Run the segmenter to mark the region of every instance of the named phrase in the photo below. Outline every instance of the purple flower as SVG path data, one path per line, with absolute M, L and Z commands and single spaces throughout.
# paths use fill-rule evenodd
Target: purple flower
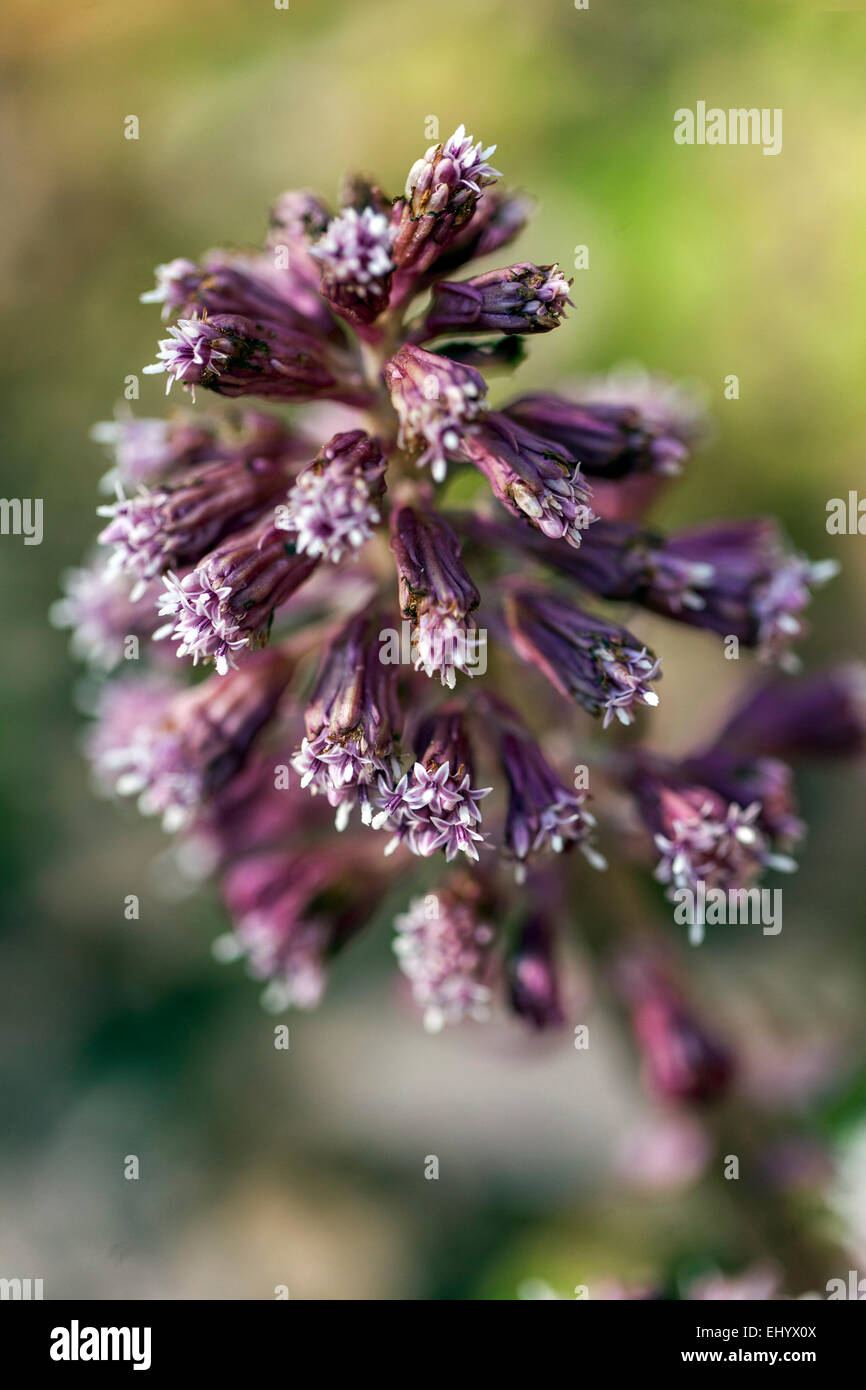
M 678 620 L 714 631 L 724 636 L 735 636 L 746 646 L 756 648 L 761 659 L 778 661 L 785 669 L 797 668 L 797 661 L 788 650 L 790 643 L 804 632 L 800 615 L 811 599 L 810 587 L 822 585 L 839 571 L 836 561 L 811 562 L 785 548 L 777 523 L 770 519 L 740 519 L 697 526 L 666 539 L 665 552 L 670 559 L 712 566 L 712 581 L 702 589 L 703 605 L 677 613 Z M 664 613 L 665 605 L 658 595 L 653 606 Z
M 322 292 L 337 311 L 351 322 L 366 324 L 372 322 L 387 307 L 394 263 L 390 254 L 394 231 L 385 213 L 368 206 L 359 211 L 352 207 L 347 208 L 330 223 L 322 236 L 311 249 L 311 253 L 322 265 Z
M 551 540 L 564 539 L 571 546 L 580 546 L 583 532 L 596 519 L 589 505 L 591 493 L 581 479 L 579 465 L 565 453 L 500 414 L 490 414 L 481 427 L 463 440 L 463 452 L 486 476 L 495 495 L 513 515 L 537 528 Z
M 324 446 L 316 460 L 299 474 L 285 504 L 277 508 L 276 521 L 277 528 L 295 533 L 298 552 L 337 563 L 346 551 L 358 551 L 372 535 L 380 519 L 380 506 L 385 487 L 385 462 L 379 441 L 360 430 L 338 433 Z
M 429 464 L 434 481 L 442 483 L 446 475 L 448 457 L 458 456 L 485 407 L 486 383 L 478 371 L 407 343 L 385 364 L 384 375 L 400 425 L 399 446 L 410 452 L 420 452 L 417 462 L 419 468 Z
M 694 427 L 690 419 L 650 400 L 640 403 L 585 399 L 572 401 L 551 393 L 538 393 L 519 398 L 504 408 L 511 419 L 562 447 L 579 460 L 586 475 L 611 479 L 622 478 L 638 472 L 669 474 L 679 472 L 688 454 Z
M 288 252 L 290 273 L 318 289 L 321 267 L 312 255 L 312 245 L 324 234 L 332 214 L 320 198 L 308 190 L 289 190 L 280 196 L 271 209 L 268 243 L 275 253 Z
M 461 852 L 473 860 L 479 859 L 477 845 L 487 838 L 479 829 L 482 817 L 477 803 L 491 792 L 492 788 L 474 789 L 470 751 L 461 710 L 450 706 L 439 711 L 423 722 L 416 737 L 417 760 L 410 771 L 402 776 L 395 786 L 387 786 L 380 797 L 380 810 L 372 819 L 373 828 L 385 827 L 393 831 L 393 838 L 386 848 L 387 855 L 404 842 L 415 855 L 428 857 L 442 848 L 449 863 Z
M 202 801 L 222 788 L 243 766 L 254 741 L 273 717 L 291 673 L 291 665 L 283 653 L 257 653 L 240 670 L 230 673 L 223 681 L 180 690 L 166 682 L 148 678 L 137 681 L 119 681 L 104 688 L 98 708 L 96 725 L 88 740 L 88 752 L 99 786 L 120 796 L 135 795 L 142 813 L 161 816 L 165 830 L 175 830 L 188 823 Z
M 561 322 L 568 304 L 571 281 L 567 280 L 555 265 L 538 267 L 531 263 L 519 263 L 504 269 L 491 271 L 463 282 L 439 282 L 434 286 L 431 307 L 428 311 L 421 330 L 426 338 L 444 333 L 493 331 L 505 334 L 548 332 Z
M 396 917 L 393 946 L 400 968 L 410 981 L 415 1002 L 422 1011 L 425 1031 L 438 1034 L 445 1025 L 458 1023 L 469 1018 L 483 1023 L 489 1016 L 492 991 L 489 982 L 494 929 L 484 918 L 483 906 L 477 894 L 463 884 L 454 884 L 435 894 L 413 899 L 407 912 Z
M 524 881 L 526 859 L 548 847 L 558 853 L 573 845 L 579 846 L 593 867 L 604 868 L 607 864 L 590 843 L 596 822 L 584 807 L 585 795 L 568 788 L 555 773 L 532 736 L 520 728 L 513 715 L 501 729 L 500 756 L 508 784 L 509 796 L 504 842 L 506 850 L 518 863 L 518 881 Z
M 812 676 L 793 679 L 778 677 L 749 691 L 716 737 L 716 744 L 733 755 L 782 757 L 848 757 L 861 755 L 866 749 L 866 667 L 857 662 L 824 671 Z
M 416 671 L 422 668 L 429 677 L 439 673 L 443 686 L 454 687 L 458 668 L 471 676 L 478 648 L 477 627 L 470 613 L 479 604 L 480 596 L 462 562 L 460 542 L 450 525 L 435 512 L 400 505 L 391 512 L 391 547 L 397 566 L 401 612 L 412 621 Z
M 234 461 L 191 467 L 162 486 L 148 490 L 142 489 L 130 499 L 121 495 L 115 503 L 98 508 L 98 514 L 111 519 L 99 536 L 100 544 L 112 547 L 111 567 L 139 577 L 139 592 L 147 580 L 172 568 L 196 563 L 227 533 L 253 520 L 286 486 L 286 472 L 276 460 L 258 459 L 246 464 Z
M 163 580 L 165 588 L 159 602 L 159 617 L 171 620 L 154 633 L 155 640 L 167 637 L 178 643 L 177 657 L 193 656 L 193 663 L 212 660 L 218 673 L 224 676 L 235 664 L 234 653 L 242 649 L 265 645 L 274 613 L 306 580 L 318 564 L 317 558 L 294 554 L 281 533 L 267 515 L 242 532 L 234 533 L 201 560 L 194 570 L 180 579 L 170 572 Z
M 696 1016 L 669 979 L 652 963 L 645 960 L 628 961 L 620 970 L 620 986 L 630 1010 L 633 1033 L 642 1057 L 645 1075 L 650 1088 L 663 1098 L 682 1103 L 705 1103 L 718 1099 L 727 1088 L 732 1078 L 733 1060 L 727 1048 Z
M 344 845 L 339 853 L 323 846 L 305 855 L 278 850 L 250 855 L 231 867 L 223 879 L 223 894 L 235 927 L 232 934 L 216 941 L 213 952 L 224 963 L 244 957 L 252 978 L 268 982 L 261 1002 L 274 1013 L 291 1006 L 309 1010 L 319 1003 L 325 988 L 329 959 L 356 933 L 371 909 L 380 884 L 358 851 Z M 363 870 L 367 893 L 361 901 L 353 891 L 353 878 Z
M 559 1027 L 566 1021 L 561 1000 L 555 958 L 555 934 L 549 918 L 542 912 L 534 912 L 522 923 L 517 940 L 508 957 L 507 972 L 509 999 L 513 1012 L 538 1030 Z
M 369 825 L 373 815 L 372 797 L 377 793 L 380 779 L 395 776 L 394 746 L 400 732 L 401 714 L 396 700 L 394 671 L 382 663 L 373 636 L 372 618 L 363 612 L 350 619 L 328 648 L 305 717 L 307 734 L 292 762 L 305 787 L 309 785 L 313 794 L 324 794 L 336 812 L 337 829 L 346 827 L 354 804 L 360 804 L 362 821 Z
M 603 715 L 606 728 L 615 716 L 622 724 L 630 724 L 635 704 L 658 705 L 658 696 L 649 684 L 659 676 L 660 662 L 626 630 L 584 612 L 560 596 L 538 590 L 516 588 L 507 596 L 506 613 L 512 641 L 518 654 L 539 668 L 562 694 L 572 698 L 592 715 Z
M 786 806 L 784 816 L 762 821 L 763 803 L 759 798 L 742 803 L 730 800 L 731 782 L 708 785 L 713 773 L 708 761 L 678 764 L 642 756 L 626 780 L 659 855 L 654 877 L 668 888 L 669 896 L 682 888 L 694 892 L 701 881 L 708 888 L 734 889 L 748 887 L 769 867 L 790 873 L 796 866 L 788 855 L 773 852 L 772 831 L 783 830 L 789 838 L 796 837 L 799 827 Z M 760 788 L 751 785 L 750 792 L 778 789 L 765 782 Z M 767 800 L 770 814 L 775 805 Z
M 349 359 L 309 334 L 271 322 L 221 313 L 212 317 L 185 317 L 169 327 L 170 336 L 159 343 L 158 362 L 144 368 L 144 373 L 167 373 L 167 391 L 174 380 L 193 390 L 199 384 L 220 394 L 235 397 L 252 394 L 276 400 L 299 401 L 325 396 L 363 406 L 371 397 Z
M 262 321 L 304 333 L 318 332 L 327 337 L 334 334 L 335 324 L 326 306 L 294 272 L 277 269 L 271 257 L 219 251 L 210 253 L 201 266 L 187 259 L 178 259 L 156 268 L 156 288 L 139 296 L 142 303 L 162 303 L 164 319 L 175 316 L 185 319 L 230 315 L 257 322 Z
M 131 596 L 129 578 L 111 568 L 104 556 L 87 566 L 68 570 L 64 576 L 65 596 L 52 605 L 50 616 L 54 627 L 72 630 L 71 649 L 78 658 L 108 671 L 115 667 L 124 659 L 126 641 L 130 638 L 145 639 L 153 636 L 158 625 L 154 608 L 153 593 L 146 590 L 134 601 Z
M 425 155 L 412 166 L 407 179 L 404 197 L 396 201 L 392 214 L 394 237 L 392 254 L 399 271 L 395 279 L 392 303 L 400 303 L 417 288 L 424 273 L 472 220 L 483 189 L 500 176 L 487 161 L 496 146 L 485 149 L 466 135 L 462 125 L 446 142 L 429 147 Z

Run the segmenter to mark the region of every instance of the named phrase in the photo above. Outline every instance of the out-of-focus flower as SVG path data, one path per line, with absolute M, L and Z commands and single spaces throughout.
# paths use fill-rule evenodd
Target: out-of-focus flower
M 555 952 L 555 935 L 552 922 L 545 913 L 538 911 L 531 914 L 522 924 L 517 938 L 507 960 L 507 971 L 509 1002 L 514 1013 L 538 1030 L 559 1027 L 566 1021 L 561 999 Z
M 550 393 L 537 393 L 519 398 L 505 407 L 506 414 L 518 423 L 569 451 L 591 478 L 616 479 L 643 472 L 666 474 L 678 473 L 687 457 L 694 430 L 691 422 L 667 411 L 663 405 L 638 404 L 627 399 L 621 403 L 582 399 L 572 400 Z
M 704 1275 L 690 1285 L 685 1296 L 688 1301 L 773 1301 L 780 1293 L 781 1285 L 780 1271 L 773 1263 L 757 1263 L 736 1276 L 727 1276 L 720 1273 Z
M 141 590 L 145 582 L 170 569 L 197 563 L 223 535 L 252 521 L 286 487 L 286 473 L 277 460 L 259 459 L 247 464 L 232 461 L 192 467 L 156 488 L 141 490 L 129 499 L 121 495 L 115 503 L 99 507 L 98 514 L 110 519 L 98 538 L 101 544 L 112 548 L 110 567 L 137 576 Z
M 142 813 L 161 815 L 165 830 L 175 830 L 188 823 L 202 800 L 224 787 L 243 766 L 257 736 L 274 715 L 293 668 L 284 654 L 276 652 L 254 654 L 240 670 L 232 672 L 219 682 L 180 690 L 160 680 L 121 681 L 104 688 L 87 750 L 99 786 L 119 796 L 135 795 Z
M 65 595 L 51 606 L 50 617 L 54 627 L 71 630 L 71 649 L 77 657 L 96 667 L 111 671 L 124 658 L 127 638 L 145 639 L 153 636 L 158 626 L 153 592 L 146 589 L 137 599 L 132 599 L 130 579 L 109 566 L 106 557 L 98 557 L 89 566 L 70 569 L 64 576 Z
M 395 919 L 396 936 L 393 945 L 401 969 L 410 981 L 415 1002 L 423 1011 L 424 1028 L 429 1032 L 437 1034 L 445 1025 L 458 1023 L 467 1018 L 483 1022 L 489 1017 L 492 994 L 490 983 L 495 930 L 486 919 L 483 901 L 460 879 L 455 879 L 437 894 L 414 899 L 406 912 Z
M 733 1060 L 727 1048 L 697 1016 L 670 979 L 657 963 L 645 956 L 635 955 L 619 962 L 615 973 L 620 992 L 629 1011 L 634 1038 L 640 1053 L 647 1083 L 651 1090 L 665 1099 L 678 1102 L 706 1102 L 717 1099 L 727 1088 L 733 1074 Z
M 866 665 L 852 663 L 796 679 L 779 678 L 761 684 L 740 703 L 716 738 L 716 744 L 727 749 L 733 755 L 765 755 L 781 758 L 858 756 L 866 750 Z

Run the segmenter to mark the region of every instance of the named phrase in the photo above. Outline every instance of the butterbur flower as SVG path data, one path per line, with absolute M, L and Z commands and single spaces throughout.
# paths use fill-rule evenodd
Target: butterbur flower
M 131 598 L 131 584 L 128 577 L 109 567 L 106 556 L 86 566 L 70 569 L 64 576 L 64 596 L 52 605 L 50 616 L 54 627 L 71 630 L 71 649 L 78 658 L 105 670 L 113 670 L 125 656 L 128 639 L 143 640 L 153 636 L 158 626 L 153 593 L 146 590 L 135 599 Z
M 595 518 L 589 504 L 591 493 L 581 479 L 579 467 L 567 454 L 499 414 L 488 415 L 483 425 L 463 439 L 463 453 L 487 478 L 495 495 L 513 515 L 535 527 L 551 540 L 563 540 L 575 548 L 581 544 L 583 533 Z
M 665 552 L 671 559 L 711 566 L 712 578 L 702 591 L 703 604 L 677 614 L 679 620 L 737 638 L 745 646 L 756 648 L 762 659 L 777 661 L 786 668 L 798 666 L 789 649 L 791 641 L 803 635 L 802 613 L 811 600 L 811 589 L 828 581 L 839 571 L 835 560 L 812 562 L 786 549 L 776 521 L 761 518 L 715 523 L 695 527 L 666 539 Z M 664 603 L 656 595 L 655 608 L 665 611 Z
M 716 738 L 716 744 L 734 756 L 753 756 L 761 754 L 782 758 L 860 756 L 866 749 L 866 667 L 856 662 L 806 677 L 772 679 L 749 691 Z
M 408 174 L 404 197 L 396 202 L 392 216 L 394 235 L 392 256 L 405 277 L 397 286 L 399 300 L 417 276 L 427 269 L 460 228 L 466 225 L 472 217 L 482 190 L 501 175 L 488 162 L 496 147 L 483 148 L 481 142 L 474 143 L 462 124 L 445 143 L 429 147 L 424 156 L 415 162 Z
M 360 550 L 373 533 L 380 519 L 380 506 L 385 487 L 385 462 L 379 441 L 359 429 L 335 435 L 311 464 L 298 475 L 285 504 L 277 508 L 275 523 L 280 529 L 294 533 L 298 553 L 338 563 L 345 553 Z
M 423 669 L 428 676 L 439 675 L 443 685 L 454 688 L 457 669 L 472 676 L 480 641 L 472 614 L 481 598 L 462 561 L 460 543 L 452 527 L 435 512 L 400 505 L 391 512 L 391 547 L 397 566 L 401 612 L 413 623 L 413 645 L 416 669 Z
M 323 235 L 311 248 L 311 255 L 320 262 L 322 269 L 322 293 L 337 312 L 350 321 L 365 324 L 372 322 L 388 304 L 394 265 L 391 254 L 394 231 L 386 213 L 368 206 L 359 211 L 352 207 L 347 208 L 329 224 Z
M 539 668 L 562 694 L 573 699 L 592 715 L 603 715 L 604 728 L 615 718 L 624 724 L 630 724 L 636 704 L 655 706 L 660 702 L 650 683 L 659 677 L 660 661 L 628 631 L 584 612 L 557 594 L 517 587 L 506 599 L 506 614 L 512 641 L 519 655 Z
M 387 827 L 394 834 L 386 849 L 386 855 L 404 842 L 415 855 L 427 857 L 442 849 L 449 863 L 461 852 L 473 861 L 478 859 L 478 847 L 487 837 L 479 828 L 482 818 L 478 803 L 493 789 L 472 787 L 473 771 L 463 712 L 459 707 L 443 709 L 422 722 L 416 737 L 416 761 L 411 770 L 403 775 L 394 787 L 387 788 L 380 798 L 380 810 L 372 819 L 373 828 Z
M 789 756 L 862 753 L 866 739 L 863 671 L 842 667 L 806 682 L 774 681 L 747 695 L 711 742 L 674 759 L 581 728 L 559 694 L 608 726 L 658 703 L 659 658 L 619 620 L 616 604 L 738 639 L 742 652 L 786 661 L 812 591 L 831 571 L 792 552 L 773 521 L 713 522 L 665 536 L 641 519 L 692 450 L 700 433 L 693 397 L 659 379 L 632 375 L 520 395 L 491 410 L 486 374 L 517 368 L 539 333 L 566 326 L 570 282 L 547 256 L 508 263 L 504 249 L 528 222 L 529 199 L 496 187 L 492 153 L 461 127 L 414 162 L 396 199 L 366 177 L 344 179 L 335 211 L 307 189 L 278 197 L 264 247 L 164 260 L 146 302 L 158 304 L 169 321 L 150 372 L 226 399 L 202 414 L 202 400 L 162 421 L 122 418 L 97 430 L 112 454 L 117 500 L 101 509 L 104 558 L 73 573 L 53 620 L 72 629 L 75 652 L 106 669 L 141 640 L 139 674 L 105 684 L 88 746 L 99 786 L 137 801 L 181 836 L 174 863 L 191 880 L 217 873 L 234 930 L 217 946 L 221 958 L 243 957 L 274 1008 L 318 1002 L 332 955 L 357 932 L 384 888 L 408 881 L 395 949 L 429 1029 L 486 1013 L 503 984 L 513 1011 L 538 1029 L 563 1021 L 554 936 L 576 928 L 575 848 L 601 868 L 582 778 L 564 774 L 573 757 L 586 758 L 598 819 L 631 804 L 667 895 L 705 885 L 747 889 L 768 868 L 786 869 L 803 835 Z M 669 1097 L 696 1098 L 717 1090 L 727 1066 L 676 991 L 657 974 L 629 1004 L 656 1088 Z M 177 683 L 154 675 L 153 655 L 175 650 L 202 677 L 173 660 Z M 465 706 L 452 701 L 458 674 L 474 677 Z M 298 405 L 289 426 L 258 403 Z M 504 976 L 496 936 L 500 925 L 512 935 Z M 445 862 L 463 864 L 461 876 L 436 884 Z M 492 253 L 500 269 L 478 267 Z
M 250 855 L 232 866 L 223 879 L 222 892 L 233 923 L 233 932 L 215 942 L 214 953 L 225 963 L 243 957 L 253 978 L 267 982 L 262 1004 L 273 1012 L 292 1006 L 308 1010 L 319 1004 L 327 982 L 327 968 L 331 958 L 359 928 L 371 909 L 377 883 L 366 873 L 368 896 L 362 904 L 351 891 L 351 877 L 359 868 L 358 856 L 321 849 L 305 855 L 274 851 Z
M 193 390 L 198 384 L 228 397 L 255 395 L 283 401 L 305 401 L 324 396 L 363 406 L 370 397 L 353 368 L 336 353 L 310 334 L 276 323 L 219 313 L 211 317 L 185 317 L 169 327 L 169 337 L 160 341 L 157 362 L 143 368 L 145 373 L 167 373 L 167 391 L 175 381 Z
M 98 514 L 110 519 L 98 537 L 100 544 L 112 548 L 110 566 L 137 577 L 141 591 L 148 580 L 172 568 L 195 563 L 226 533 L 249 522 L 261 512 L 267 503 L 285 489 L 286 473 L 277 460 L 257 459 L 248 464 L 231 461 L 190 468 L 159 487 L 139 490 L 132 498 L 121 495 L 115 503 L 98 508 Z
M 716 786 L 709 760 L 676 763 L 639 754 L 626 780 L 659 856 L 654 876 L 673 894 L 678 890 L 698 891 L 698 884 L 726 890 L 750 886 L 770 867 L 787 873 L 796 867 L 789 855 L 773 851 L 773 833 L 783 832 L 788 839 L 798 839 L 799 825 L 787 809 L 784 816 L 772 817 L 773 803 L 768 800 L 768 812 L 762 823 L 763 801 L 745 798 L 743 804 L 729 798 L 736 785 L 724 763 L 714 771 L 728 774 L 727 779 L 719 775 Z M 778 789 L 766 781 L 741 784 L 743 793 Z
M 530 263 L 520 263 L 501 270 L 491 271 L 463 282 L 440 282 L 434 287 L 431 307 L 424 320 L 423 331 L 425 338 L 453 332 L 497 332 L 505 334 L 547 332 L 559 325 L 569 301 L 569 282 L 555 266 L 538 267 Z
M 438 893 L 412 900 L 407 911 L 396 917 L 393 947 L 401 970 L 410 981 L 415 1002 L 423 1012 L 424 1029 L 437 1034 L 447 1025 L 457 1024 L 468 1018 L 481 1023 L 488 1019 L 492 1000 L 491 975 L 495 929 L 485 918 L 485 906 L 481 893 L 458 879 Z
M 634 1037 L 641 1055 L 646 1081 L 651 1090 L 666 1100 L 683 1103 L 705 1103 L 718 1099 L 729 1086 L 734 1070 L 732 1057 L 727 1047 L 697 1016 L 672 981 L 654 962 L 637 957 L 620 963 L 616 973 L 620 991 L 629 1010 Z
M 429 464 L 434 481 L 442 482 L 446 475 L 448 458 L 457 456 L 465 440 L 477 427 L 475 423 L 486 407 L 486 382 L 477 370 L 407 344 L 385 364 L 384 374 L 393 406 L 400 424 L 399 442 L 401 448 L 421 454 L 417 459 L 418 468 Z
M 285 536 L 267 516 L 244 531 L 234 533 L 202 559 L 193 571 L 181 578 L 170 573 L 163 579 L 164 589 L 159 602 L 159 617 L 170 620 L 153 633 L 156 640 L 168 637 L 177 643 L 177 657 L 192 656 L 194 663 L 212 660 L 218 673 L 224 676 L 235 663 L 235 652 L 265 643 L 275 611 L 307 580 L 318 562 L 317 558 L 294 553 Z
M 221 789 L 243 766 L 254 741 L 274 715 L 293 668 L 286 656 L 276 651 L 251 657 L 247 664 L 218 683 L 180 690 L 163 681 L 119 682 L 104 691 L 87 749 L 99 785 L 119 796 L 136 795 L 142 813 L 161 816 L 166 830 L 176 830 L 187 824 L 205 798 Z
M 402 720 L 396 697 L 393 669 L 383 663 L 373 635 L 374 625 L 371 617 L 363 612 L 350 619 L 328 648 L 305 717 L 306 733 L 292 765 L 313 794 L 324 794 L 336 813 L 337 828 L 344 830 L 354 805 L 359 803 L 363 822 L 369 824 L 373 815 L 373 796 L 377 793 L 380 779 L 395 775 L 394 751 Z
M 114 465 L 104 481 L 113 491 L 118 484 L 123 488 L 136 488 L 140 485 L 153 483 L 177 467 L 216 456 L 214 430 L 203 423 L 180 416 L 163 419 L 137 418 L 127 415 L 112 421 L 100 422 L 91 429 L 91 438 L 109 449 Z
M 261 255 L 252 256 L 226 252 L 213 252 L 199 265 L 187 259 L 178 259 L 156 269 L 156 287 L 140 296 L 141 302 L 162 304 L 164 320 L 174 316 L 184 319 L 206 316 L 238 316 L 253 322 L 278 323 L 301 332 L 319 331 L 329 335 L 335 327 L 326 306 L 301 283 L 293 272 L 278 270 L 272 260 Z
M 508 786 L 509 797 L 503 848 L 518 862 L 518 882 L 525 876 L 525 863 L 529 856 L 549 847 L 558 854 L 569 846 L 578 845 L 595 868 L 605 868 L 605 861 L 590 843 L 596 821 L 584 807 L 585 793 L 568 788 L 553 770 L 532 735 L 522 727 L 515 713 L 504 706 L 497 705 L 495 715 L 500 724 L 499 755 Z
M 566 449 L 577 459 L 588 476 L 609 479 L 621 478 L 637 473 L 677 474 L 688 454 L 691 430 L 688 425 L 675 417 L 665 418 L 664 414 L 646 411 L 634 404 L 569 400 L 551 393 L 537 393 L 519 398 L 505 407 L 505 413 L 517 423 Z
M 543 911 L 535 911 L 521 925 L 517 939 L 509 955 L 506 968 L 509 1000 L 512 1012 L 538 1030 L 559 1027 L 566 1021 L 561 999 L 555 956 L 555 933 L 549 917 Z
M 270 212 L 268 243 L 275 255 L 287 254 L 289 269 L 311 286 L 319 287 L 321 265 L 311 254 L 312 247 L 324 233 L 333 215 L 326 205 L 315 193 L 308 190 L 288 190 L 277 199 Z

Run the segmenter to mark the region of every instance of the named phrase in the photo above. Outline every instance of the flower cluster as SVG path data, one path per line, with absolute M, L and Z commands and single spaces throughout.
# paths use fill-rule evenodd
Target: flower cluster
M 617 876 L 627 855 L 647 862 L 668 893 L 698 884 L 747 888 L 769 870 L 792 869 L 791 851 L 803 838 L 791 771 L 801 757 L 848 756 L 864 747 L 863 673 L 851 666 L 804 678 L 789 674 L 811 591 L 833 572 L 791 550 L 774 520 L 734 519 L 665 534 L 644 519 L 660 487 L 683 468 L 700 432 L 691 403 L 662 382 L 616 380 L 490 400 L 484 368 L 513 369 L 526 339 L 562 328 L 571 285 L 557 267 L 502 255 L 528 221 L 527 199 L 499 190 L 492 154 L 461 128 L 418 158 L 395 199 L 361 177 L 347 180 L 334 210 L 311 192 L 286 192 L 273 207 L 265 248 L 167 262 L 144 301 L 160 305 L 169 325 L 150 370 L 199 400 L 159 421 L 121 417 L 96 432 L 114 456 L 98 559 L 71 574 L 54 620 L 73 631 L 74 651 L 103 671 L 125 666 L 130 637 L 154 653 L 148 673 L 104 680 L 87 748 L 101 790 L 136 799 L 178 836 L 178 863 L 193 876 L 215 875 L 234 928 L 217 946 L 221 959 L 243 958 L 273 1007 L 317 1004 L 332 961 L 400 882 L 407 908 L 396 920 L 395 954 L 430 1031 L 504 1006 L 535 1029 L 569 1021 L 561 969 L 567 932 L 606 860 L 596 843 L 622 826 L 624 798 L 637 834 L 623 834 Z M 783 670 L 759 679 L 708 746 L 664 755 L 616 730 L 653 721 L 663 661 L 642 635 L 643 612 L 714 635 L 721 663 L 723 638 Z M 617 976 L 650 1084 L 674 1101 L 707 1100 L 726 1084 L 733 1062 L 657 966 L 643 960 Z M 242 396 L 310 408 L 286 419 L 258 412 Z M 198 663 L 213 669 L 184 685 L 178 673 Z M 431 894 L 433 864 L 450 865 Z M 202 396 L 235 401 L 206 411 Z M 484 671 L 471 657 L 484 640 Z

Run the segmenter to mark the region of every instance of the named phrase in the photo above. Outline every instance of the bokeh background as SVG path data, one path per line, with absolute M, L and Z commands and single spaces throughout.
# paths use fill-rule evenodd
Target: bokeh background
M 863 484 L 865 21 L 861 5 L 593 1 L 581 12 L 569 0 L 479 1 L 295 0 L 282 12 L 268 0 L 96 1 L 6 0 L 2 95 L 3 495 L 45 498 L 44 544 L 0 538 L 3 595 L 0 1015 L 0 1275 L 44 1277 L 46 1297 L 271 1298 L 278 1283 L 300 1298 L 516 1299 L 536 1279 L 566 1295 L 574 1285 L 609 1278 L 687 1277 L 699 1265 L 739 1268 L 758 1256 L 749 1204 L 736 1184 L 689 1180 L 689 1158 L 701 1136 L 675 1129 L 643 1096 L 626 1039 L 590 998 L 594 1046 L 577 1054 L 566 1036 L 534 1043 L 505 1021 L 428 1038 L 394 986 L 387 932 L 366 937 L 339 963 L 323 1010 L 291 1019 L 291 1051 L 278 1052 L 253 984 L 209 955 L 223 924 L 213 901 L 172 897 L 159 829 L 92 797 L 80 755 L 75 666 L 46 616 L 63 568 L 78 561 L 94 531 L 95 484 L 107 464 L 87 432 L 120 401 L 124 377 L 153 359 L 158 316 L 136 302 L 158 261 L 261 238 L 268 204 L 285 187 L 311 185 L 331 196 L 344 167 L 373 171 L 392 193 L 424 147 L 427 116 L 495 142 L 507 181 L 535 193 L 539 213 L 513 255 L 571 265 L 576 244 L 589 246 L 590 269 L 577 272 L 569 324 L 536 345 L 521 375 L 525 387 L 634 360 L 702 385 L 717 427 L 713 439 L 658 514 L 666 525 L 723 513 L 775 512 L 807 554 L 840 558 L 844 573 L 815 603 L 807 664 L 863 653 L 865 540 L 825 535 L 825 502 Z M 691 957 L 705 996 L 745 1054 L 743 1086 L 764 1115 L 782 1113 L 809 1142 L 837 1144 L 865 1117 L 863 778 L 851 767 L 809 777 L 800 785 L 811 836 L 778 940 L 733 927 Z M 666 660 L 657 741 L 678 748 L 710 726 L 746 672 L 721 661 L 710 638 L 643 626 Z M 784 109 L 784 152 L 674 145 L 672 111 L 697 102 Z M 792 1222 L 808 1221 L 830 1251 L 848 1249 L 814 1188 L 789 1196 Z M 139 414 L 160 412 L 161 381 L 143 377 Z M 141 895 L 141 920 L 124 921 L 123 898 Z M 123 1180 L 125 1155 L 140 1156 L 141 1180 Z M 440 1181 L 424 1181 L 425 1155 L 439 1156 Z M 726 374 L 740 376 L 740 400 L 723 399 Z M 646 907 L 671 934 L 670 918 L 651 894 Z M 126 115 L 139 116 L 140 140 L 122 138 Z M 827 1254 L 826 1276 L 847 1271 L 845 1257 Z

